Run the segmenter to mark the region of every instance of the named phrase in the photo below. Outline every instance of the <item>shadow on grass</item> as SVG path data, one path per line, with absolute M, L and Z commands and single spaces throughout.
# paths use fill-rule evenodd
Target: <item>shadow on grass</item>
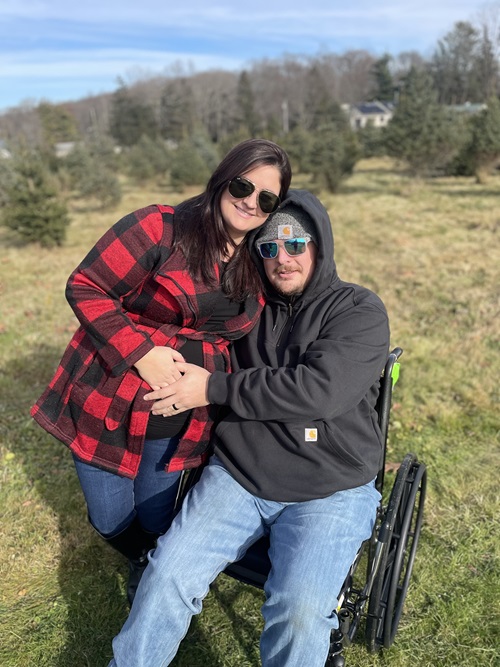
M 94 534 L 86 519 L 85 505 L 69 451 L 64 445 L 45 433 L 29 416 L 30 407 L 50 380 L 61 355 L 61 349 L 45 345 L 6 364 L 0 371 L 0 387 L 6 388 L 3 412 L 8 426 L 7 438 L 11 449 L 22 463 L 28 482 L 57 517 L 59 531 L 58 582 L 65 606 L 65 627 L 57 627 L 60 616 L 55 619 L 55 632 L 63 633 L 66 638 L 63 648 L 58 655 L 46 656 L 42 664 L 54 667 L 94 667 L 105 666 L 111 657 L 111 641 L 122 625 L 128 613 L 123 587 L 127 564 Z
M 451 189 L 448 184 L 432 183 L 432 188 L 439 192 L 441 194 L 452 197 L 473 197 L 486 198 L 493 197 L 498 198 L 499 194 L 499 189 L 493 189 L 489 190 L 484 188 L 484 186 L 474 185 L 471 184 L 470 188 Z
M 263 619 L 259 610 L 264 602 L 264 593 L 259 589 L 239 582 L 227 575 L 221 575 L 214 583 L 212 587 L 212 594 L 218 605 L 231 624 L 231 635 L 234 645 L 234 653 L 245 657 L 249 665 L 256 666 L 260 665 L 260 653 L 259 649 L 260 637 L 263 626 Z
M 262 627 L 262 619 L 259 610 L 264 600 L 262 591 L 250 586 L 244 585 L 225 575 L 220 575 L 212 585 L 201 615 L 194 618 L 189 631 L 181 644 L 177 655 L 172 663 L 172 667 L 224 667 L 228 665 L 238 665 L 238 667 L 260 667 L 259 644 Z
M 347 182 L 342 183 L 338 190 L 338 194 L 347 195 L 368 194 L 372 194 L 379 197 L 382 190 L 385 196 L 392 195 L 392 196 L 405 198 L 407 196 L 401 191 L 401 187 L 396 187 L 381 180 L 381 183 L 376 187 L 357 185 L 353 185 Z
M 70 454 L 66 446 L 50 436 L 29 417 L 29 410 L 49 382 L 61 357 L 61 347 L 43 345 L 25 355 L 8 362 L 0 371 L 0 389 L 5 397 L 2 411 L 8 425 L 7 439 L 11 450 L 16 453 L 16 460 L 21 461 L 30 486 L 34 488 L 46 507 L 50 508 L 57 518 L 60 539 L 54 541 L 58 549 L 58 582 L 66 613 L 49 621 L 54 633 L 62 633 L 66 639 L 58 655 L 47 656 L 40 665 L 55 667 L 105 667 L 111 657 L 111 642 L 122 626 L 128 614 L 125 589 L 128 572 L 124 559 L 105 544 L 95 533 L 87 522 L 86 507 Z M 196 617 L 187 636 L 182 645 L 174 665 L 189 667 L 221 667 L 227 663 L 227 652 L 220 646 L 213 628 Z M 222 594 L 216 581 L 207 607 L 217 606 L 221 625 L 231 625 L 224 636 L 234 637 L 235 653 L 243 659 L 236 664 L 255 665 L 255 631 L 251 642 L 244 641 L 238 630 L 245 625 L 244 618 L 231 608 L 236 595 L 225 590 Z M 252 626 L 245 629 L 244 634 L 252 633 Z M 45 607 L 49 609 L 51 600 L 47 600 Z M 42 647 L 32 646 L 37 652 Z
M 3 228 L 0 233 L 1 243 L 2 246 L 8 249 L 24 249 L 30 246 L 30 242 L 25 240 L 15 233 L 14 231 Z

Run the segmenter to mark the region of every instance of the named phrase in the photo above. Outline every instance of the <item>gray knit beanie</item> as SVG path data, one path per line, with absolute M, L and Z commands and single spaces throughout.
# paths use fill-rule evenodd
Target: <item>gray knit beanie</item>
M 270 216 L 257 235 L 256 242 L 271 241 L 278 239 L 287 239 L 308 236 L 317 246 L 316 232 L 314 223 L 310 215 L 303 210 L 300 206 L 290 203 L 279 209 L 275 213 Z

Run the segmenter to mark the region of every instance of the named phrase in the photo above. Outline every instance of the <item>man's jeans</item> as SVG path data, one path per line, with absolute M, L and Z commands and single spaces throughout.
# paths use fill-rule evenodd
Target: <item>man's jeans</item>
M 134 480 L 103 470 L 85 463 L 73 456 L 76 469 L 87 505 L 90 522 L 101 535 L 110 537 L 118 534 L 130 524 L 136 515 L 144 529 L 154 534 L 163 534 L 171 523 L 180 477 L 180 472 L 166 473 L 165 466 L 170 461 L 179 441 L 178 437 L 154 440 L 146 440 L 137 476 Z
M 210 584 L 229 562 L 239 559 L 251 543 L 270 530 L 270 556 L 272 568 L 265 587 L 266 599 L 262 609 L 265 624 L 261 639 L 261 658 L 263 667 L 324 667 L 328 653 L 330 633 L 338 624 L 336 614 L 337 596 L 362 541 L 371 536 L 380 496 L 372 482 L 362 487 L 339 492 L 327 498 L 297 503 L 285 503 L 262 500 L 245 491 L 229 474 L 215 457 L 190 492 L 168 532 L 160 538 L 139 586 L 129 618 L 113 641 L 114 658 L 108 667 L 164 667 L 172 661 L 194 615 L 200 612 Z

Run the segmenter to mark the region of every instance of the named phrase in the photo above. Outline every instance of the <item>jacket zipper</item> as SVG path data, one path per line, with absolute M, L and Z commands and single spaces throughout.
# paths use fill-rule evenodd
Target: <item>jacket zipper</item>
M 287 305 L 287 316 L 285 321 L 278 335 L 277 341 L 276 343 L 276 347 L 279 347 L 281 344 L 282 338 L 286 328 L 293 314 L 293 307 L 291 302 L 290 301 Z

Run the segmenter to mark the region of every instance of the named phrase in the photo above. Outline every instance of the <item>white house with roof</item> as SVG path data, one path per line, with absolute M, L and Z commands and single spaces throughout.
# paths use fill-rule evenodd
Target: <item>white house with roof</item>
M 363 102 L 351 105 L 349 104 L 342 105 L 342 107 L 349 117 L 351 127 L 355 130 L 365 128 L 369 123 L 374 127 L 385 127 L 393 117 L 394 109 L 394 104 L 391 102 L 381 102 L 376 100 L 369 102 Z

